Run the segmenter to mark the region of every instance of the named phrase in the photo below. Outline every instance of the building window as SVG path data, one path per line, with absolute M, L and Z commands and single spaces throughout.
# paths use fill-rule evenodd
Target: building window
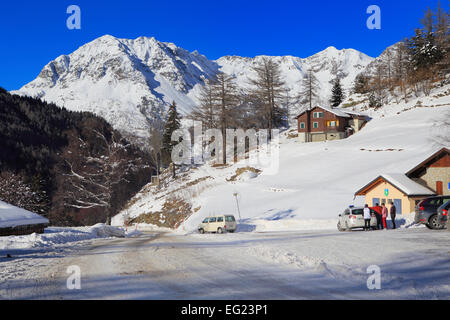
M 318 122 L 313 122 L 313 128 L 318 128 Z
M 305 124 L 306 123 L 302 122 L 300 124 L 300 129 L 305 129 Z
M 314 112 L 313 114 L 313 118 L 322 118 L 324 117 L 323 112 Z
M 337 121 L 327 121 L 327 126 L 330 127 L 335 127 L 339 125 L 339 122 Z

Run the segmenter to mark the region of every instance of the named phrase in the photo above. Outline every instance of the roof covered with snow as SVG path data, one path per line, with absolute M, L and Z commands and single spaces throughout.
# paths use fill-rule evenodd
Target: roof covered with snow
M 407 177 L 408 176 L 414 175 L 414 173 L 424 167 L 428 166 L 432 163 L 436 161 L 441 157 L 449 154 L 450 152 L 449 148 L 443 147 L 438 150 L 431 153 L 419 164 L 415 166 L 406 173 Z
M 409 196 L 414 195 L 434 195 L 435 193 L 429 189 L 423 186 L 409 178 L 405 174 L 397 173 L 392 173 L 390 174 L 383 174 L 382 177 L 386 180 Z
M 342 108 L 327 107 L 321 106 L 318 105 L 317 108 L 320 108 L 331 113 L 335 114 L 336 116 L 349 118 L 351 115 L 360 116 L 366 116 L 365 114 L 355 111 Z M 307 111 L 305 110 L 298 115 L 297 118 Z
M 344 112 L 342 109 L 338 108 L 327 107 L 321 106 L 317 106 L 320 108 L 336 115 L 342 117 L 350 117 L 348 113 Z
M 6 228 L 19 226 L 23 225 L 44 224 L 48 224 L 49 220 L 37 214 L 11 205 L 4 202 L 0 201 L 0 228 Z
M 379 176 L 375 179 L 370 182 L 365 186 L 356 192 L 355 195 L 362 195 L 366 193 L 370 189 L 376 185 L 378 185 L 377 180 L 382 179 L 388 182 L 395 187 L 404 193 L 408 196 L 431 196 L 436 194 L 433 191 L 425 187 L 409 178 L 405 174 L 399 173 L 392 173 L 388 174 L 383 174 Z

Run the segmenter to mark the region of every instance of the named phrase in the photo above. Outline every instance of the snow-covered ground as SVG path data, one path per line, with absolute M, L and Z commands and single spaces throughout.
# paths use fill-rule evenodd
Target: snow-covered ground
M 93 226 L 85 227 L 70 227 L 72 228 L 52 227 L 46 228 L 43 234 L 34 233 L 29 235 L 15 236 L 6 236 L 0 237 L 0 250 L 21 249 L 44 248 L 53 248 L 57 246 L 66 246 L 71 243 L 86 240 L 90 240 L 99 238 L 122 237 L 130 237 L 136 234 L 133 229 L 127 232 L 123 229 L 118 227 L 109 226 L 100 223 Z
M 229 181 L 232 176 L 236 174 L 236 169 L 248 166 L 243 161 L 224 168 L 216 168 L 206 164 L 181 175 L 180 179 L 170 183 L 168 187 L 158 191 L 155 186 L 148 185 L 130 202 L 131 206 L 112 219 L 115 225 L 123 225 L 123 216 L 135 217 L 144 213 L 159 211 L 166 200 L 172 196 L 182 197 L 198 210 L 179 228 L 188 232 L 194 230 L 204 217 L 217 214 L 233 214 L 239 218 L 236 202 L 233 194 L 237 193 L 242 220 L 248 229 L 261 231 L 329 229 L 335 226 L 337 215 L 350 205 L 361 205 L 365 202 L 363 197 L 354 198 L 354 193 L 370 181 L 382 174 L 404 173 L 422 161 L 443 146 L 437 137 L 450 135 L 449 128 L 438 125 L 446 118 L 450 116 L 450 84 L 434 91 L 430 96 L 412 99 L 407 103 L 391 104 L 375 111 L 371 110 L 366 111 L 372 119 L 361 131 L 344 140 L 301 144 L 296 138 L 289 138 L 287 132 L 281 136 L 279 152 L 279 171 L 272 175 L 264 175 L 264 167 L 257 167 L 263 171 L 260 175 L 242 175 L 233 181 Z
M 0 286 L 0 298 L 25 299 L 262 299 L 450 299 L 450 259 L 449 255 L 450 231 L 431 231 L 425 228 L 411 228 L 383 231 L 357 231 L 340 233 L 333 231 L 273 232 L 269 233 L 243 232 L 232 234 L 208 234 L 146 233 L 137 238 L 103 239 L 92 240 L 92 245 L 80 247 L 69 254 L 56 254 L 52 256 L 34 256 L 30 253 L 14 254 L 11 259 L 0 258 L 1 275 Z M 81 290 L 69 290 L 66 285 L 68 266 L 79 266 L 81 273 Z M 370 290 L 366 284 L 375 265 L 380 271 L 380 289 Z

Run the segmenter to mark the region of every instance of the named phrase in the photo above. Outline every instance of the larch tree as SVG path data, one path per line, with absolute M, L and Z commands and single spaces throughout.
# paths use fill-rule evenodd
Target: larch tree
M 219 72 L 216 76 L 211 85 L 213 96 L 216 106 L 218 127 L 220 128 L 222 135 L 222 161 L 225 165 L 227 161 L 227 154 L 226 131 L 230 126 L 235 126 L 238 122 L 236 110 L 240 103 L 239 96 L 235 85 L 232 76 Z
M 409 66 L 409 57 L 408 52 L 406 46 L 404 42 L 400 42 L 397 46 L 394 56 L 393 81 L 394 85 L 399 87 L 405 101 L 407 101 L 407 85 L 409 69 L 408 64 Z
M 269 138 L 271 138 L 272 128 L 281 126 L 286 115 L 286 111 L 283 106 L 283 102 L 285 91 L 285 83 L 282 79 L 282 73 L 281 75 L 280 65 L 269 58 L 263 57 L 257 65 L 253 67 L 253 70 L 256 74 L 256 78 L 250 80 L 250 82 L 253 86 L 252 93 L 254 97 L 256 97 L 260 105 L 260 109 L 265 120 L 265 124 L 269 130 Z
M 317 100 L 319 96 L 318 92 L 320 88 L 319 87 L 319 82 L 313 70 L 309 69 L 306 74 L 301 83 L 301 90 L 298 99 L 299 103 L 305 107 L 310 110 L 313 108 L 313 103 Z
M 287 126 L 290 127 L 291 119 L 294 115 L 293 105 L 292 101 L 291 90 L 289 87 L 285 86 L 283 90 L 283 108 L 285 111 L 286 112 Z
M 370 77 L 362 73 L 361 73 L 356 76 L 353 89 L 354 93 L 365 94 L 368 92 Z
M 207 81 L 205 83 L 201 88 L 198 98 L 199 101 L 199 105 L 194 107 L 192 111 L 189 115 L 189 118 L 193 120 L 201 121 L 202 125 L 205 129 L 209 129 L 218 128 L 218 124 L 219 110 L 217 101 L 216 96 L 214 90 L 214 78 L 213 80 Z

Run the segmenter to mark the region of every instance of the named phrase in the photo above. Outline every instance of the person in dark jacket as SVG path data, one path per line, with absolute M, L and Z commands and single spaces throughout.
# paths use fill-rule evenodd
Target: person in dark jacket
M 377 229 L 379 230 L 383 230 L 382 213 L 382 208 L 377 202 L 374 208 L 373 206 L 373 210 L 375 211 L 376 218 L 377 220 Z
M 396 229 L 395 219 L 396 217 L 396 208 L 394 204 L 395 203 L 391 203 L 390 212 L 390 214 L 393 226 L 393 229 Z

